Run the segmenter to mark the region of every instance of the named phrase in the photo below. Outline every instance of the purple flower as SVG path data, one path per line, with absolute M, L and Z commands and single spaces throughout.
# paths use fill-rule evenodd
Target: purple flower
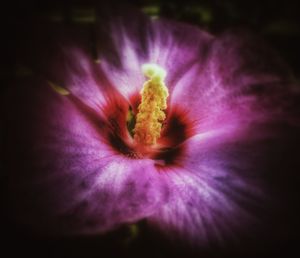
M 228 32 L 216 37 L 192 26 L 163 20 L 150 20 L 140 15 L 135 14 L 103 19 L 96 27 L 96 46 L 93 54 L 90 50 L 88 30 L 80 31 L 66 28 L 35 32 L 38 37 L 30 43 L 31 50 L 24 53 L 34 74 L 17 82 L 6 99 L 4 138 L 5 154 L 5 167 L 9 174 L 8 191 L 9 199 L 8 210 L 13 218 L 30 229 L 45 233 L 70 235 L 106 233 L 124 223 L 134 223 L 143 219 L 169 236 L 179 238 L 197 245 L 205 245 L 211 241 L 220 243 L 248 232 L 257 232 L 278 196 L 270 183 L 270 174 L 282 172 L 284 167 L 277 158 L 286 155 L 294 130 L 300 123 L 293 114 L 293 97 L 296 93 L 291 75 L 276 55 L 257 39 L 241 32 Z M 146 80 L 141 67 L 148 63 L 155 64 L 166 71 L 165 84 L 169 93 L 164 119 L 158 141 L 145 152 L 133 138 L 135 122 L 141 100 L 140 92 Z

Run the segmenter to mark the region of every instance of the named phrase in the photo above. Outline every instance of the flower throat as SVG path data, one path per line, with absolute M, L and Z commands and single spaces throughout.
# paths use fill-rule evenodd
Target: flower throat
M 137 113 L 135 126 L 133 130 L 134 136 L 135 141 L 143 145 L 147 145 L 147 146 L 156 144 L 157 140 L 160 136 L 162 125 L 166 117 L 164 110 L 166 110 L 167 106 L 168 89 L 165 85 L 164 80 L 166 76 L 166 72 L 159 66 L 155 64 L 145 64 L 142 66 L 142 70 L 145 76 L 149 78 L 144 84 L 141 93 L 142 98 L 139 106 L 138 107 L 138 113 Z

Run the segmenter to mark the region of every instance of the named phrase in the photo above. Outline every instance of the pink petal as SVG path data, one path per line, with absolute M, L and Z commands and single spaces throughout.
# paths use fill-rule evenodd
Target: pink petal
M 103 107 L 107 101 L 106 96 L 114 91 L 113 87 L 107 79 L 105 73 L 96 66 L 90 43 L 91 39 L 90 33 L 85 29 L 70 25 L 62 25 L 58 27 L 52 24 L 47 24 L 36 22 L 32 27 L 32 35 L 26 36 L 30 39 L 28 43 L 20 46 L 19 61 L 22 65 L 28 66 L 33 71 L 34 75 L 44 79 L 49 82 L 65 89 L 89 106 L 98 112 L 102 112 Z
M 151 160 L 134 160 L 117 154 L 106 142 L 102 137 L 100 128 L 107 125 L 90 109 L 85 109 L 76 102 L 73 97 L 61 96 L 55 92 L 42 81 L 30 80 L 18 86 L 18 92 L 14 91 L 6 103 L 11 112 L 5 116 L 5 165 L 9 178 L 8 187 L 8 206 L 6 210 L 17 222 L 26 227 L 45 233 L 77 234 L 101 233 L 111 229 L 122 223 L 135 221 L 150 215 L 163 200 L 161 193 L 161 182 Z
M 150 223 L 158 228 L 170 238 L 177 241 L 179 240 L 197 246 L 207 247 L 212 243 L 219 246 L 225 246 L 229 243 L 242 244 L 251 244 L 249 238 L 257 242 L 266 240 L 275 243 L 279 235 L 284 234 L 294 222 L 284 219 L 294 213 L 293 206 L 289 201 L 292 195 L 291 184 L 286 185 L 285 182 L 291 178 L 295 178 L 295 170 L 299 165 L 295 158 L 299 154 L 293 153 L 299 143 L 299 137 L 297 137 L 297 129 L 285 129 L 288 136 L 283 134 L 282 129 L 279 127 L 259 128 L 265 132 L 272 128 L 272 133 L 264 134 L 251 134 L 251 130 L 242 133 L 238 130 L 224 131 L 217 131 L 207 135 L 200 134 L 189 139 L 184 143 L 185 151 L 179 162 L 179 166 L 170 169 L 162 175 L 162 179 L 169 189 L 169 199 L 156 213 L 149 218 Z M 281 224 L 280 230 L 276 225 Z
M 167 72 L 166 84 L 170 91 L 176 86 L 178 80 L 196 63 L 201 64 L 205 64 L 207 51 L 212 41 L 213 37 L 207 33 L 193 26 L 161 19 L 157 20 L 151 20 L 139 13 L 125 10 L 121 10 L 121 12 L 116 11 L 117 15 L 106 16 L 100 15 L 103 19 L 99 22 L 98 47 L 100 61 L 99 66 L 105 71 L 113 85 L 127 98 L 131 95 L 140 91 L 145 80 L 140 67 L 145 63 L 154 63 L 159 65 L 164 68 Z
M 255 37 L 248 34 L 236 32 L 228 32 L 213 41 L 206 56 L 207 63 L 202 64 L 201 60 L 188 70 L 177 83 L 172 93 L 171 102 L 172 106 L 179 106 L 188 112 L 190 116 L 193 120 L 198 131 L 205 132 L 205 127 L 209 124 L 215 123 L 226 126 L 232 124 L 232 122 L 240 120 L 241 126 L 245 126 L 250 123 L 263 122 L 268 120 L 275 116 L 275 113 L 282 118 L 283 110 L 279 110 L 286 104 L 283 95 L 291 95 L 293 84 L 292 77 L 284 63 L 265 44 Z
M 175 86 L 171 98 L 171 111 L 179 107 L 185 111 L 194 127 L 194 135 L 176 148 L 183 148 L 184 152 L 177 162 L 179 165 L 172 168 L 164 175 L 164 181 L 170 191 L 170 199 L 157 213 L 148 219 L 171 238 L 186 240 L 194 245 L 207 246 L 211 243 L 222 245 L 229 242 L 245 243 L 249 237 L 274 242 L 278 233 L 270 233 L 277 223 L 282 223 L 283 231 L 287 231 L 289 222 L 283 222 L 270 214 L 278 214 L 284 209 L 288 215 L 292 212 L 291 207 L 286 203 L 285 198 L 291 198 L 286 192 L 273 189 L 284 189 L 282 183 L 285 177 L 293 177 L 293 170 L 286 172 L 286 166 L 291 162 L 294 167 L 299 167 L 295 158 L 295 150 L 300 138 L 296 136 L 300 125 L 297 115 L 297 90 L 284 64 L 270 51 L 264 46 L 256 46 L 250 38 L 243 35 L 226 34 L 214 41 L 209 52 L 206 65 L 196 64 L 184 74 Z M 275 235 L 270 237 L 266 232 Z

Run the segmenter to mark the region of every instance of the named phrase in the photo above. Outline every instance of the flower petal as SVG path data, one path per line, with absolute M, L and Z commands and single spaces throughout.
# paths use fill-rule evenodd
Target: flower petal
M 51 84 L 66 90 L 98 112 L 102 112 L 102 107 L 106 104 L 108 95 L 115 91 L 113 87 L 107 79 L 105 74 L 96 66 L 91 47 L 91 36 L 87 28 L 82 28 L 70 25 L 62 25 L 58 27 L 52 24 L 44 23 L 41 24 L 37 22 L 37 24 L 32 25 L 31 34 L 26 36 L 30 39 L 20 47 L 19 62 L 30 67 L 33 71 L 35 75 L 47 81 Z
M 155 171 L 152 160 L 135 160 L 116 154 L 112 148 L 103 141 L 100 128 L 105 126 L 100 117 L 95 116 L 92 111 L 79 108 L 72 97 L 59 95 L 49 87 L 42 87 L 45 82 L 30 80 L 12 92 L 12 98 L 7 98 L 10 112 L 5 114 L 5 140 L 4 145 L 6 150 L 4 167 L 8 174 L 7 194 L 8 198 L 8 206 L 6 210 L 17 223 L 44 233 L 76 234 L 81 233 L 98 233 L 107 231 L 124 222 L 132 222 L 150 215 L 162 200 L 159 176 Z
M 283 216 L 291 216 L 294 212 L 294 204 L 289 201 L 293 195 L 292 184 L 287 185 L 283 183 L 292 178 L 296 178 L 294 169 L 286 169 L 287 164 L 293 168 L 300 168 L 296 157 L 299 153 L 297 147 L 300 143 L 298 135 L 299 128 L 281 122 L 268 124 L 258 124 L 247 127 L 235 127 L 210 131 L 205 134 L 198 134 L 183 143 L 185 152 L 179 162 L 180 166 L 174 167 L 164 174 L 163 180 L 170 190 L 170 199 L 154 215 L 149 218 L 150 222 L 157 226 L 170 237 L 176 240 L 181 239 L 188 239 L 188 242 L 196 246 L 203 246 L 207 247 L 211 244 L 225 247 L 228 243 L 247 244 L 252 245 L 251 241 L 257 242 L 264 241 L 274 244 L 280 234 L 289 230 L 294 221 L 283 220 Z M 282 224 L 280 229 L 275 225 Z M 284 215 L 278 215 L 284 212 Z
M 123 10 L 116 10 L 108 16 L 102 13 L 98 16 L 103 17 L 99 23 L 98 36 L 98 48 L 100 61 L 99 66 L 109 75 L 109 79 L 115 86 L 125 97 L 129 98 L 132 94 L 140 91 L 145 80 L 140 67 L 145 63 L 156 63 L 167 71 L 166 84 L 170 92 L 178 81 L 195 62 L 205 64 L 207 50 L 213 37 L 207 33 L 195 27 L 162 19 L 152 20 L 137 12 L 121 9 Z
M 192 67 L 177 83 L 172 94 L 171 103 L 172 106 L 180 106 L 190 114 L 190 116 L 194 121 L 196 130 L 205 131 L 204 124 L 211 124 L 211 120 L 218 120 L 222 119 L 224 124 L 231 124 L 233 120 L 244 120 L 240 123 L 249 123 L 270 119 L 276 112 L 280 113 L 284 101 L 284 96 L 291 93 L 293 83 L 291 75 L 283 61 L 259 39 L 246 33 L 236 31 L 225 33 L 213 41 L 207 55 L 207 61 L 205 65 L 201 64 L 201 60 Z
M 185 152 L 181 160 L 177 161 L 180 165 L 171 169 L 164 179 L 170 190 L 170 200 L 153 216 L 148 219 L 172 238 L 187 239 L 194 245 L 208 246 L 212 243 L 219 245 L 230 242 L 245 243 L 264 241 L 274 244 L 281 232 L 292 232 L 291 228 L 294 220 L 282 222 L 282 217 L 273 215 L 285 211 L 285 216 L 293 217 L 293 202 L 287 201 L 292 199 L 288 186 L 282 183 L 291 178 L 296 178 L 294 169 L 288 170 L 286 165 L 299 168 L 297 160 L 299 140 L 298 132 L 299 128 L 299 105 L 297 101 L 299 95 L 290 75 L 284 64 L 273 55 L 264 45 L 256 46 L 251 39 L 241 35 L 229 33 L 213 42 L 204 67 L 196 63 L 177 83 L 172 93 L 171 104 L 173 110 L 179 107 L 185 111 L 194 125 L 194 136 L 181 143 Z M 281 223 L 282 226 L 280 230 L 275 226 Z

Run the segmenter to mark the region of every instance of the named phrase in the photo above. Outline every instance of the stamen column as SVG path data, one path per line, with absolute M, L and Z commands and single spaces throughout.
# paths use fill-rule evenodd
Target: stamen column
M 159 66 L 155 64 L 144 64 L 142 68 L 144 75 L 150 79 L 144 83 L 143 88 L 141 92 L 142 98 L 141 103 L 138 108 L 138 113 L 136 117 L 136 124 L 134 130 L 134 139 L 139 143 L 145 145 L 152 145 L 156 143 L 160 135 L 162 124 L 166 117 L 164 110 L 166 110 L 167 106 L 168 89 L 165 85 L 164 80 L 166 76 L 166 72 Z

